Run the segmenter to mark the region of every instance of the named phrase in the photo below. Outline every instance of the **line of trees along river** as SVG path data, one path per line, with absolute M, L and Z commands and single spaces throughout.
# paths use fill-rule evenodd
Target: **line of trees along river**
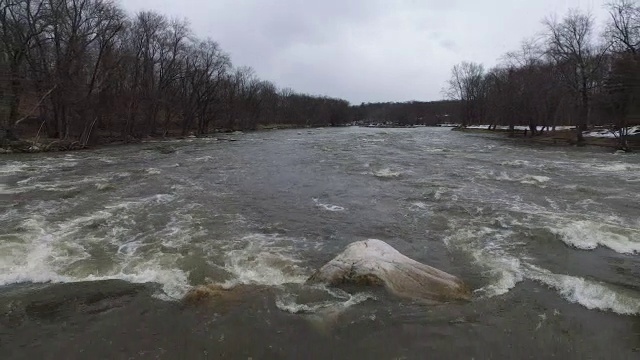
M 99 136 L 111 136 L 127 140 L 149 136 L 205 134 L 215 129 L 234 130 L 251 129 L 270 124 L 286 124 L 300 126 L 340 125 L 349 121 L 349 103 L 344 100 L 298 93 L 288 89 L 279 89 L 272 82 L 260 80 L 249 67 L 234 67 L 229 56 L 214 40 L 195 37 L 187 22 L 170 18 L 149 10 L 129 17 L 115 2 L 107 0 L 0 0 L 0 127 L 11 130 L 20 129 L 37 130 L 49 138 L 74 139 L 86 143 Z
M 499 65 L 487 71 L 482 64 L 464 62 L 455 66 L 444 92 L 449 101 L 363 104 L 351 107 L 345 100 L 299 93 L 260 79 L 250 67 L 234 67 L 229 56 L 214 40 L 197 38 L 187 23 L 148 10 L 129 16 L 111 0 L 0 0 L 0 128 L 66 140 L 75 140 L 85 144 L 106 136 L 126 141 L 149 136 L 170 136 L 250 129 L 271 125 L 312 126 L 337 126 L 355 122 L 434 125 L 441 122 L 458 122 L 464 124 L 529 125 L 534 135 L 538 126 L 575 125 L 577 141 L 582 142 L 582 130 L 591 125 L 610 125 L 624 144 L 626 134 L 624 129 L 640 120 L 640 6 L 634 0 L 617 0 L 607 5 L 609 17 L 601 32 L 590 15 L 573 9 L 562 18 L 549 17 L 543 21 L 543 31 L 534 38 L 523 42 L 520 49 L 507 53 Z
M 627 134 L 625 129 L 630 125 L 640 123 L 640 40 L 640 4 L 633 0 L 616 0 L 605 5 L 609 16 L 603 27 L 599 28 L 590 14 L 572 9 L 562 18 L 550 17 L 543 20 L 543 30 L 536 37 L 523 41 L 521 48 L 505 54 L 501 64 L 487 71 L 481 63 L 463 62 L 453 67 L 451 78 L 443 91 L 448 98 L 461 101 L 460 120 L 463 125 L 480 124 L 503 125 L 530 125 L 533 136 L 537 126 L 576 125 L 576 142 L 583 142 L 582 131 L 591 125 L 609 125 L 624 144 Z

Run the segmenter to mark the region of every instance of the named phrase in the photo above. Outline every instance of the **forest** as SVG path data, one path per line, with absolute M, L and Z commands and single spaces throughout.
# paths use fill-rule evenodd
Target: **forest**
M 349 103 L 345 100 L 302 94 L 260 79 L 251 68 L 233 65 L 230 57 L 213 39 L 196 37 L 185 20 L 172 19 L 153 11 L 144 11 L 130 16 L 114 2 L 107 0 L 0 0 L 0 127 L 6 136 L 35 136 L 78 142 L 84 145 L 106 139 L 117 139 L 125 142 L 148 137 L 201 135 L 216 131 L 244 130 L 270 126 L 321 126 L 342 125 L 350 120 Z
M 596 125 L 609 127 L 625 149 L 629 126 L 640 123 L 640 8 L 634 0 L 616 0 L 606 5 L 609 15 L 605 24 L 598 24 L 589 13 L 572 10 L 560 18 L 552 16 L 542 20 L 542 31 L 523 41 L 520 47 L 504 55 L 498 65 L 487 70 L 482 63 L 463 62 L 453 67 L 450 79 L 443 90 L 445 100 L 422 102 L 349 104 L 346 100 L 300 93 L 259 78 L 251 68 L 233 65 L 230 57 L 215 40 L 196 36 L 186 20 L 173 19 L 153 11 L 128 14 L 111 0 L 0 0 L 0 137 L 40 137 L 88 144 L 113 141 L 127 142 L 151 137 L 204 136 L 211 133 L 270 128 L 364 124 L 407 126 L 458 123 L 462 125 L 529 126 L 534 136 L 541 127 L 575 126 L 576 143 L 583 143 L 583 131 Z
M 626 149 L 629 125 L 640 124 L 640 15 L 640 7 L 635 0 L 617 0 L 605 5 L 608 12 L 606 23 L 599 27 L 592 15 L 578 10 L 571 10 L 561 18 L 552 16 L 543 20 L 543 30 L 535 36 L 522 42 L 521 47 L 504 55 L 500 64 L 488 70 L 481 64 L 472 62 L 463 62 L 453 67 L 450 80 L 443 91 L 447 98 L 460 100 L 460 121 L 463 126 L 478 124 L 494 126 L 530 126 L 530 135 L 535 135 L 541 128 L 563 125 L 575 126 L 576 144 L 584 143 L 583 131 L 597 125 L 607 127 L 619 139 L 621 148 Z
M 357 106 L 352 106 L 351 111 L 351 115 L 355 123 L 363 125 L 378 125 L 413 126 L 418 125 L 433 126 L 444 123 L 452 123 L 459 122 L 460 117 L 460 101 L 456 100 L 443 100 L 441 101 L 422 102 L 418 101 L 379 103 L 363 103 Z

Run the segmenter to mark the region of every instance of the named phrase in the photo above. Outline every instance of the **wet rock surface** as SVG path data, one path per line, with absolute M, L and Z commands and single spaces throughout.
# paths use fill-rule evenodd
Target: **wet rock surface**
M 343 284 L 351 284 L 383 286 L 396 296 L 427 302 L 441 302 L 453 300 L 468 300 L 470 296 L 470 291 L 463 281 L 452 275 L 427 265 L 418 262 L 402 254 L 382 240 L 370 239 L 352 243 L 341 253 L 317 271 L 309 278 L 308 283 L 324 283 L 335 286 Z

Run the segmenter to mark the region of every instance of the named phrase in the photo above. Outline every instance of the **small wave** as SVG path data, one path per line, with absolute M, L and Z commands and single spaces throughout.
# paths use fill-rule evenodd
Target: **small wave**
M 344 207 L 336 205 L 321 203 L 318 198 L 313 198 L 314 203 L 315 201 L 316 206 L 321 208 L 327 211 L 335 212 L 339 212 L 347 210 Z
M 412 202 L 410 206 L 410 210 L 416 211 L 416 210 L 420 211 L 422 210 L 426 210 L 430 207 L 424 202 L 420 201 L 414 201 L 416 202 Z
M 640 165 L 633 164 L 620 162 L 614 162 L 612 163 L 599 164 L 591 165 L 584 165 L 583 167 L 590 169 L 606 172 L 619 172 L 636 171 L 640 171 Z
M 347 294 L 346 292 L 325 288 L 323 289 L 332 299 L 308 302 L 300 302 L 296 295 L 289 293 L 282 294 L 276 298 L 276 305 L 280 310 L 294 314 L 313 314 L 327 312 L 331 313 L 343 310 L 371 299 L 376 299 L 373 295 L 366 293 Z
M 108 183 L 97 183 L 94 185 L 96 189 L 100 191 L 113 189 L 116 188 L 112 185 Z
M 555 290 L 568 301 L 579 304 L 589 309 L 595 309 L 629 315 L 640 314 L 640 298 L 638 294 L 626 289 L 611 286 L 605 283 L 568 275 L 555 274 L 545 269 L 533 265 L 527 257 L 514 255 L 515 249 L 518 245 L 512 243 L 508 232 L 502 232 L 488 228 L 480 228 L 475 230 L 469 229 L 460 230 L 445 239 L 445 243 L 448 247 L 462 250 L 469 254 L 477 265 L 486 269 L 484 274 L 490 283 L 473 292 L 483 297 L 492 297 L 502 295 L 508 292 L 520 282 L 526 279 L 537 281 Z
M 538 281 L 556 290 L 568 301 L 579 304 L 589 309 L 596 309 L 606 311 L 612 311 L 619 314 L 628 315 L 640 314 L 640 298 L 620 289 L 614 289 L 603 283 L 593 281 L 578 277 L 551 273 L 550 271 L 530 265 L 531 271 L 528 272 L 528 277 Z
M 205 156 L 201 157 L 198 157 L 193 159 L 193 162 L 208 162 L 214 160 L 214 157 L 212 156 Z
M 640 242 L 632 240 L 635 238 L 640 238 L 640 233 L 636 230 L 604 224 L 586 220 L 576 221 L 558 227 L 550 228 L 551 231 L 559 236 L 567 245 L 584 250 L 593 250 L 599 246 L 603 246 L 620 253 L 627 254 L 640 253 Z
M 15 194 L 20 192 L 19 189 L 12 189 L 7 186 L 7 185 L 0 183 L 0 194 L 4 195 Z
M 545 186 L 544 184 L 550 181 L 552 178 L 545 176 L 527 174 L 520 176 L 512 176 L 507 173 L 503 171 L 497 174 L 492 171 L 488 172 L 489 173 L 480 174 L 480 178 L 489 179 L 499 181 L 518 182 L 523 184 L 534 185 L 544 188 Z
M 145 263 L 133 268 L 130 272 L 122 270 L 113 274 L 101 276 L 90 275 L 84 278 L 74 279 L 74 281 L 90 281 L 113 280 L 121 280 L 133 283 L 155 283 L 162 285 L 162 292 L 154 295 L 161 300 L 173 301 L 182 299 L 191 288 L 188 278 L 188 272 L 174 268 L 167 268 L 157 263 Z
M 27 192 L 36 190 L 40 191 L 61 192 L 66 192 L 75 190 L 78 188 L 75 186 L 63 183 L 55 183 L 53 184 L 35 184 L 26 186 L 14 187 L 9 187 L 3 184 L 0 184 L 0 194 L 19 194 Z
M 510 161 L 505 161 L 501 163 L 502 166 L 506 166 L 520 168 L 530 166 L 531 163 L 529 161 L 525 160 L 514 160 Z
M 115 206 L 61 222 L 48 222 L 44 216 L 33 216 L 23 221 L 15 228 L 16 233 L 0 235 L 0 285 L 29 282 L 36 283 L 59 283 L 118 279 L 138 283 L 154 282 L 160 284 L 163 292 L 156 294 L 159 298 L 169 300 L 178 300 L 189 290 L 188 272 L 176 267 L 176 262 L 183 258 L 181 254 L 171 251 L 166 253 L 157 242 L 143 242 L 139 240 L 130 240 L 131 232 L 121 226 L 131 217 L 128 207 Z M 143 202 L 163 201 L 164 197 L 148 197 Z M 96 252 L 102 255 L 102 260 L 97 262 L 92 260 Z M 139 249 L 145 245 L 144 251 Z
M 276 236 L 269 236 L 261 234 L 253 234 L 243 238 L 241 242 L 246 243 L 245 247 L 228 251 L 226 251 L 224 269 L 233 275 L 233 279 L 226 282 L 224 286 L 232 286 L 236 284 L 254 284 L 272 286 L 287 284 L 303 284 L 309 276 L 308 270 L 300 265 L 301 261 L 297 259 L 291 254 L 292 250 L 290 245 L 277 244 L 287 240 Z
M 488 273 L 492 279 L 490 284 L 474 291 L 474 293 L 487 297 L 492 297 L 506 294 L 520 282 L 524 280 L 524 278 L 521 267 L 521 263 L 519 259 L 512 257 L 507 257 L 486 259 L 486 255 L 479 255 L 481 256 L 476 256 L 480 261 L 485 260 L 484 264 L 489 267 Z
M 13 161 L 0 165 L 0 174 L 3 175 L 7 175 L 16 174 L 25 171 L 29 168 L 29 165 L 25 163 L 17 162 Z
M 519 180 L 521 183 L 526 184 L 540 184 L 545 183 L 551 180 L 551 178 L 546 176 L 525 175 L 524 177 Z
M 147 174 L 152 175 L 156 175 L 161 174 L 161 170 L 156 168 L 149 168 L 145 170 Z
M 174 200 L 176 196 L 169 194 L 157 194 L 138 200 L 124 201 L 116 204 L 110 205 L 104 207 L 109 210 L 118 209 L 126 209 L 137 208 L 145 205 L 154 203 L 157 204 L 161 204 L 168 203 Z
M 402 176 L 403 172 L 391 170 L 390 168 L 382 168 L 384 169 L 377 170 L 372 172 L 372 173 L 375 177 L 382 178 L 398 178 Z
M 469 254 L 472 258 L 474 263 L 481 268 L 485 269 L 484 274 L 488 279 L 488 284 L 474 291 L 477 294 L 484 297 L 492 297 L 502 295 L 508 292 L 524 279 L 521 261 L 520 259 L 509 254 L 508 250 L 509 246 L 515 246 L 519 245 L 506 240 L 513 234 L 509 231 L 499 231 L 486 227 L 474 230 L 470 229 L 462 229 L 445 239 L 445 244 L 450 248 L 455 248 Z

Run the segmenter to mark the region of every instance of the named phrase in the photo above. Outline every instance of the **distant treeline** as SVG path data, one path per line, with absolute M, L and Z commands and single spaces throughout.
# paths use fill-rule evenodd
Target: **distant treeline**
M 389 124 L 402 126 L 423 125 L 432 126 L 442 123 L 459 123 L 460 119 L 460 110 L 461 102 L 456 100 L 447 100 L 443 101 L 423 102 L 416 101 L 400 103 L 364 103 L 358 106 L 352 106 L 352 112 L 353 120 L 360 124 Z
M 41 136 L 90 142 L 100 136 L 116 137 L 126 141 L 149 136 L 204 134 L 217 130 L 244 130 L 272 124 L 303 126 L 341 125 L 351 120 L 349 103 L 343 100 L 297 93 L 289 89 L 279 89 L 273 83 L 259 79 L 249 67 L 234 67 L 229 57 L 214 40 L 195 37 L 187 22 L 168 18 L 155 12 L 145 11 L 130 17 L 111 0 L 0 0 L 0 128 L 21 132 L 39 132 Z
M 623 144 L 626 134 L 624 129 L 629 125 L 640 122 L 640 6 L 636 0 L 616 0 L 606 5 L 610 15 L 602 32 L 597 31 L 592 16 L 573 9 L 560 20 L 553 17 L 544 20 L 544 32 L 534 40 L 524 41 L 520 49 L 506 54 L 499 66 L 486 71 L 480 63 L 464 62 L 455 66 L 445 92 L 449 99 L 461 100 L 460 117 L 462 124 L 529 125 L 535 135 L 536 126 L 575 125 L 577 142 L 583 142 L 582 131 L 591 125 L 608 125 L 618 136 Z

